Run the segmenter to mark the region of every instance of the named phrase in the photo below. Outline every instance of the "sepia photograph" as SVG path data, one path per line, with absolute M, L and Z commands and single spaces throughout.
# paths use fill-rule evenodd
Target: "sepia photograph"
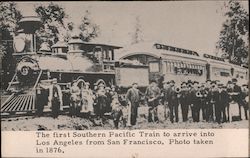
M 248 1 L 231 1 L 178 1 L 152 2 L 99 2 L 73 1 L 19 2 L 9 1 L 0 3 L 1 35 L 1 47 L 0 51 L 1 63 L 1 131 L 29 131 L 104 130 L 137 130 L 190 129 L 249 129 L 249 12 Z

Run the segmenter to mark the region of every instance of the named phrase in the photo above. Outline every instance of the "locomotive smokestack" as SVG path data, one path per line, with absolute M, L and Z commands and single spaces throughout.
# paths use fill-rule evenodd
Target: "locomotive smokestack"
M 23 32 L 28 35 L 30 35 L 30 37 L 28 37 L 30 41 L 30 42 L 29 46 L 26 47 L 29 47 L 27 51 L 34 52 L 38 51 L 36 49 L 36 39 L 35 34 L 36 30 L 38 30 L 42 25 L 40 18 L 39 18 L 35 16 L 28 16 L 23 18 L 19 21 L 19 25 L 22 30 L 23 28 Z

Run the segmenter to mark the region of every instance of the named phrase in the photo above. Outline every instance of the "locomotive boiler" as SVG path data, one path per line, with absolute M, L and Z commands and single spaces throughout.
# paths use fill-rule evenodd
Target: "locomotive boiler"
M 46 41 L 41 44 L 39 50 L 36 40 L 36 31 L 42 25 L 38 17 L 24 17 L 19 23 L 21 29 L 18 31 L 18 35 L 13 40 L 15 53 L 13 54 L 17 60 L 16 71 L 6 90 L 5 94 L 1 96 L 2 100 L 1 105 L 1 115 L 24 112 L 33 112 L 37 109 L 35 105 L 37 101 L 36 95 L 39 91 L 39 85 L 47 86 L 51 85 L 52 80 L 56 78 L 63 92 L 63 103 L 65 109 L 69 106 L 69 90 L 73 81 L 77 81 L 77 85 L 81 88 L 86 82 L 90 82 L 91 88 L 101 82 L 108 86 L 115 85 L 125 89 L 134 82 L 138 82 L 142 87 L 148 85 L 148 66 L 134 64 L 123 61 L 115 61 L 115 50 L 122 47 L 112 45 L 96 43 L 83 42 L 77 35 L 73 35 L 67 43 L 59 41 L 50 47 Z M 141 76 L 131 80 L 123 73 L 133 72 L 132 76 L 139 75 Z

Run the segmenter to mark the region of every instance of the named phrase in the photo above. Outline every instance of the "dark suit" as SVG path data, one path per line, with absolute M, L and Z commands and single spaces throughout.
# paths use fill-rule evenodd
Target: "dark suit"
M 226 117 L 230 117 L 228 116 L 227 115 L 229 115 L 229 111 L 228 114 L 226 115 L 226 109 L 227 108 L 229 107 L 229 102 L 230 100 L 228 92 L 225 90 L 223 90 L 220 95 L 221 95 L 221 99 L 219 105 L 220 103 L 222 110 L 221 108 L 222 116 L 222 121 L 225 122 L 229 120 L 230 119 Z
M 163 99 L 162 100 L 165 107 L 164 112 L 164 116 L 166 120 L 168 116 L 166 109 L 168 106 L 168 102 L 169 92 L 171 88 L 169 87 L 167 88 L 163 88 L 162 91 L 163 95 Z
M 237 85 L 235 85 L 233 89 L 233 93 L 234 92 L 239 94 L 232 96 L 232 99 L 238 104 L 239 110 L 239 114 L 241 120 L 241 106 L 245 107 L 243 106 L 246 106 L 244 104 L 243 97 L 242 93 L 243 95 L 241 88 Z
M 35 103 L 36 107 L 36 111 L 37 109 L 36 113 L 39 117 L 40 116 L 43 114 L 44 106 L 48 104 L 48 97 L 49 93 L 48 89 L 44 89 L 40 87 L 39 87 L 36 92 L 36 105 Z
M 189 94 L 188 90 L 182 90 L 180 94 L 181 94 L 180 98 L 179 99 L 181 107 L 182 113 L 183 122 L 186 122 L 188 119 L 189 102 L 188 101 Z
M 134 88 L 130 88 L 127 92 L 126 94 L 126 98 L 127 102 L 130 102 L 131 104 L 131 125 L 135 125 L 136 123 L 138 113 L 138 109 L 140 100 L 140 94 L 141 94 L 139 90 Z
M 207 87 L 206 91 L 207 89 L 208 93 L 206 100 L 207 107 L 206 114 L 206 120 L 207 122 L 212 121 L 214 121 L 214 104 L 213 97 L 213 93 L 211 87 L 209 90 Z
M 192 103 L 191 101 L 192 106 L 191 107 L 192 113 L 192 117 L 194 122 L 199 122 L 200 112 L 201 107 L 200 98 L 197 97 L 196 94 L 198 91 L 199 90 L 192 89 L 191 91 L 191 95 Z
M 203 121 L 204 120 L 208 119 L 207 118 L 207 104 L 208 106 L 207 102 L 208 92 L 207 90 L 201 90 L 201 93 L 202 97 L 200 99 L 202 114 Z
M 174 116 L 175 117 L 175 121 L 177 122 L 179 121 L 178 112 L 178 104 L 179 104 L 176 91 L 175 92 L 174 87 L 173 87 L 171 88 L 170 88 L 168 96 L 168 102 L 170 113 L 170 120 L 173 124 L 174 120 Z
M 224 92 L 221 91 L 220 93 L 219 90 L 215 90 L 213 93 L 214 106 L 215 110 L 215 119 L 217 123 L 221 123 L 221 119 L 222 105 L 224 101 L 223 95 L 225 95 Z

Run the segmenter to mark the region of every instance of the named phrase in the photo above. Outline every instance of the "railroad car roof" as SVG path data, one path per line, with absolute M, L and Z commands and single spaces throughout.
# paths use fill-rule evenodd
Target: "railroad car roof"
M 142 43 L 134 44 L 127 47 L 121 50 L 120 49 L 120 53 L 117 57 L 122 59 L 131 55 L 136 54 L 142 54 L 154 56 L 154 57 L 159 58 L 167 59 L 166 56 L 167 55 L 171 55 L 171 56 L 187 58 L 199 60 L 204 60 L 205 62 L 204 58 L 200 57 L 201 56 L 186 54 L 182 53 L 168 50 L 160 49 L 156 49 L 155 46 L 156 42 L 144 42 Z

